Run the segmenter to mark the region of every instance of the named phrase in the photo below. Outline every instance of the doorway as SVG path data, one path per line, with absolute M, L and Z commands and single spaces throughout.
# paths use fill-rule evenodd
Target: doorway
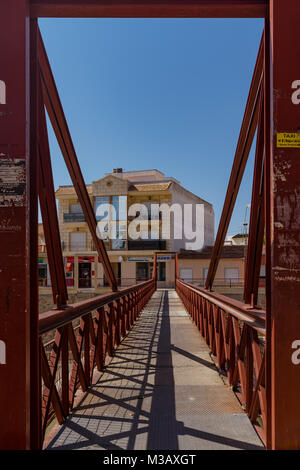
M 136 265 L 136 281 L 144 281 L 148 279 L 149 277 L 149 263 L 145 262 L 137 262 Z
M 157 276 L 158 274 L 157 280 L 162 282 L 165 281 L 166 281 L 166 262 L 158 262 L 158 269 Z
M 78 284 L 79 288 L 91 288 L 91 263 L 81 263 L 83 262 L 79 263 L 79 275 Z

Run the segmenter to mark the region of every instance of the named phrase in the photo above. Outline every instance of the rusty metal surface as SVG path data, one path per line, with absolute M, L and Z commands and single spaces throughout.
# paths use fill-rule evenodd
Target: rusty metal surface
M 213 17 L 217 18 L 248 17 L 252 18 L 259 17 L 264 17 L 268 15 L 268 0 L 190 0 L 188 3 L 181 0 L 166 0 L 161 3 L 154 0 L 133 0 L 129 2 L 128 0 L 87 0 L 83 1 L 73 0 L 31 0 L 31 16 L 48 17 L 107 17 L 111 18 L 116 17 L 154 18 L 159 17 Z
M 56 135 L 112 288 L 117 291 L 117 286 L 104 245 L 95 235 L 96 222 L 83 179 L 54 80 L 41 40 L 37 41 L 37 16 L 155 17 L 265 17 L 264 37 L 255 71 L 207 280 L 206 287 L 211 289 L 222 247 L 258 119 L 261 130 L 256 155 L 246 279 L 245 300 L 255 307 L 257 292 L 260 253 L 265 232 L 266 252 L 266 316 L 254 310 L 246 312 L 244 307 L 202 289 L 181 287 L 182 296 L 191 316 L 210 346 L 220 368 L 226 367 L 230 383 L 236 389 L 241 386 L 241 399 L 253 424 L 259 415 L 263 417 L 263 428 L 268 449 L 300 449 L 298 401 L 300 392 L 299 371 L 299 263 L 300 257 L 299 122 L 300 86 L 298 61 L 292 58 L 298 39 L 299 1 L 279 2 L 272 0 L 193 0 L 187 3 L 180 0 L 172 0 L 162 3 L 158 0 L 133 1 L 121 0 L 12 0 L 1 3 L 0 28 L 0 45 L 4 52 L 0 58 L 0 140 L 0 206 L 1 212 L 0 235 L 0 298 L 2 306 L 0 340 L 0 380 L 8 385 L 1 390 L 0 410 L 6 425 L 0 434 L 0 445 L 5 448 L 35 448 L 39 446 L 39 390 L 37 246 L 37 173 L 39 124 L 37 51 L 43 84 L 44 100 Z M 119 370 L 119 377 L 125 372 L 141 375 L 147 372 L 154 391 L 170 386 L 171 379 L 174 390 L 174 404 L 180 403 L 180 391 L 175 389 L 196 378 L 190 371 L 189 360 L 203 366 L 200 376 L 209 381 L 213 381 L 206 352 L 201 348 L 192 354 L 187 345 L 194 344 L 193 334 L 183 322 L 184 315 L 176 299 L 170 294 L 176 316 L 169 316 L 167 308 L 157 313 L 159 298 L 153 298 L 139 336 L 133 338 L 134 346 L 144 339 L 143 354 L 138 354 L 136 359 L 126 352 L 125 359 L 111 365 L 111 371 Z M 172 414 L 149 413 L 147 448 L 154 448 L 158 442 L 169 448 L 184 447 L 186 425 L 174 407 Z M 67 313 L 60 308 L 54 316 L 50 313 L 41 318 L 42 332 L 60 323 L 63 328 L 84 307 L 75 304 Z M 139 429 L 140 423 L 130 423 L 129 444 L 126 432 L 118 441 L 121 447 L 138 448 L 145 445 L 144 431 Z M 244 439 L 238 446 L 236 438 L 212 438 L 210 432 L 187 434 L 195 438 L 195 445 L 209 434 L 208 448 L 234 442 L 238 448 L 247 444 Z M 62 407 L 67 405 L 67 345 L 65 337 L 59 343 L 64 364 L 63 375 Z M 141 302 L 136 293 L 132 291 L 124 308 L 131 312 L 125 329 L 131 326 Z M 85 321 L 84 338 L 84 373 L 89 379 L 91 366 L 88 362 L 90 344 L 89 327 Z M 60 280 L 62 293 L 57 295 L 57 305 L 65 304 L 66 292 L 61 264 Z M 277 141 L 279 133 L 295 134 L 288 142 Z M 120 303 L 116 306 L 111 298 L 109 313 L 113 316 L 121 307 Z M 220 434 L 232 415 L 222 413 L 223 425 L 219 423 Z M 166 429 L 159 442 L 154 430 L 159 426 Z M 109 338 L 120 344 L 109 322 Z M 258 117 L 259 95 L 264 97 L 263 109 Z M 44 373 L 51 390 L 51 370 Z M 214 410 L 200 416 L 220 416 Z M 242 436 L 241 428 L 235 422 L 237 437 Z M 177 349 L 167 349 L 171 338 Z M 207 429 L 214 429 L 215 423 L 206 423 Z M 53 249 L 53 259 L 62 254 Z M 46 236 L 47 252 L 51 236 Z M 262 349 L 261 336 L 267 336 Z M 197 374 L 197 387 L 203 387 Z M 44 194 L 44 205 L 51 200 Z M 108 341 L 109 353 L 114 346 Z M 49 365 L 44 357 L 44 369 Z M 90 301 L 84 308 L 95 305 Z M 176 259 L 176 273 L 178 278 L 178 263 Z M 159 397 L 156 406 L 160 408 Z
M 269 34 L 271 63 L 270 89 L 271 93 L 268 113 L 271 117 L 271 130 L 270 126 L 271 150 L 270 172 L 268 176 L 270 192 L 269 206 L 270 216 L 267 220 L 268 230 L 267 243 L 270 248 L 268 256 L 271 265 L 268 270 L 271 286 L 267 312 L 270 319 L 270 332 L 271 360 L 267 365 L 271 370 L 271 411 L 272 449 L 300 449 L 299 405 L 300 385 L 299 356 L 300 334 L 300 311 L 299 296 L 300 274 L 300 187 L 299 180 L 300 170 L 299 147 L 293 143 L 281 148 L 277 133 L 299 133 L 299 86 L 299 61 L 290 60 L 285 51 L 294 50 L 300 39 L 300 32 L 297 21 L 299 14 L 299 0 L 290 0 L 286 9 L 283 3 L 272 0 L 270 4 L 271 21 Z
M 263 449 L 262 445 L 253 428 L 235 396 L 229 387 L 225 385 L 209 355 L 209 350 L 187 313 L 176 292 L 172 290 L 159 290 L 154 293 L 133 329 L 120 345 L 113 359 L 97 384 L 92 387 L 49 445 L 47 449 L 149 449 L 170 450 L 183 449 Z
M 37 147 L 37 116 L 36 95 L 32 89 L 36 85 L 37 71 L 34 22 L 28 22 L 28 1 L 24 0 L 0 2 L 0 384 L 0 413 L 2 425 L 0 431 L 0 447 L 8 449 L 21 448 L 35 448 L 38 437 L 36 431 L 38 388 L 37 319 L 38 312 L 37 283 L 37 181 L 36 155 Z M 28 83 L 29 75 L 32 81 L 32 87 L 30 94 Z
M 240 321 L 247 323 L 251 327 L 258 331 L 261 335 L 265 336 L 265 311 L 261 309 L 256 309 L 249 306 L 237 300 L 233 299 L 221 294 L 214 292 L 210 292 L 201 287 L 197 287 L 193 285 L 180 280 L 181 285 L 186 285 L 193 294 L 199 293 L 204 298 L 216 306 L 224 310 L 229 313 L 235 317 Z
M 265 271 L 266 277 L 265 281 L 266 327 L 266 354 L 265 359 L 266 369 L 265 373 L 266 387 L 266 445 L 269 450 L 272 446 L 272 431 L 271 408 L 271 360 L 272 326 L 271 323 L 271 296 L 272 292 L 271 283 L 271 272 L 272 274 L 271 257 L 272 248 L 271 241 L 271 224 L 269 223 L 271 211 L 271 163 L 272 159 L 270 126 L 271 128 L 271 69 L 270 65 L 271 61 L 271 53 L 270 20 L 266 18 L 265 23 L 264 40 L 265 46 L 264 69 L 264 131 L 265 153 L 264 184 L 265 191 L 264 200 L 265 226 Z

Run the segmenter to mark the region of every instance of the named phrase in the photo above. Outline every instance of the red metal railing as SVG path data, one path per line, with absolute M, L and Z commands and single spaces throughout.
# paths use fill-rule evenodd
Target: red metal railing
M 95 368 L 99 371 L 103 370 L 108 357 L 112 357 L 114 349 L 118 346 L 121 340 L 131 328 L 142 309 L 155 290 L 155 280 L 152 279 L 116 292 L 102 295 L 85 301 L 70 305 L 66 309 L 54 310 L 40 314 L 39 319 L 40 351 L 42 384 L 41 389 L 41 414 L 42 438 L 44 438 L 48 424 L 55 416 L 61 425 L 74 406 L 75 394 L 80 387 L 83 392 L 95 382 Z M 50 334 L 54 338 L 49 341 Z
M 261 438 L 265 443 L 266 432 L 265 358 L 265 312 L 261 310 L 252 308 L 240 302 L 219 294 L 213 293 L 180 280 L 176 280 L 176 290 L 186 308 L 211 350 L 213 358 L 218 368 L 227 375 L 228 381 L 237 395 L 245 410 Z
M 242 278 L 230 278 L 220 277 L 214 279 L 214 287 L 243 287 L 244 285 L 244 279 Z M 185 278 L 185 279 L 178 277 L 183 281 L 192 284 L 196 286 L 204 287 L 205 285 L 206 278 L 202 277 L 196 278 L 195 277 L 190 279 Z

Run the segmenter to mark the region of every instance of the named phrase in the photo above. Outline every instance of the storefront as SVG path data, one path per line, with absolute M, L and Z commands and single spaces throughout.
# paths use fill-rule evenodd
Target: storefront
M 136 264 L 136 281 L 138 282 L 146 280 L 151 278 L 153 274 L 153 257 L 128 257 L 128 261 L 135 262 Z M 166 257 L 159 257 L 157 261 L 157 280 L 161 282 L 166 282 Z M 167 258 L 170 259 L 172 258 Z
M 38 258 L 38 279 L 39 287 L 51 287 L 51 281 L 49 267 L 48 263 L 46 258 Z
M 170 263 L 172 259 L 173 258 L 169 255 L 158 255 L 157 258 L 157 280 L 161 283 L 165 283 L 167 280 L 167 263 Z
M 93 279 L 95 274 L 94 267 L 94 257 L 86 256 L 79 256 L 78 259 L 78 288 L 91 288 L 93 287 L 92 282 Z
M 153 263 L 152 261 L 152 257 L 136 257 L 128 256 L 128 261 L 132 263 L 135 263 L 135 274 L 136 282 L 140 282 L 149 279 L 152 275 L 152 267 Z
M 74 287 L 75 270 L 75 266 L 74 257 L 65 257 L 64 259 L 65 273 L 66 283 L 67 287 Z
M 47 287 L 47 263 L 45 263 L 43 258 L 39 258 L 38 261 L 38 274 L 39 286 L 42 287 Z

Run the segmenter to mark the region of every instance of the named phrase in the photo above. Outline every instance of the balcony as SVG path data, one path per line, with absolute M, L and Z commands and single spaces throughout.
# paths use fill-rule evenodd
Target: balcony
M 64 213 L 63 215 L 63 219 L 64 223 L 79 222 L 85 222 L 85 217 L 83 213 Z
M 85 252 L 96 251 L 95 245 L 94 245 L 93 241 L 88 242 L 84 243 L 65 243 L 63 240 L 61 243 L 62 249 L 63 251 L 74 252 L 74 253 L 79 252 Z
M 166 250 L 166 240 L 128 240 L 128 250 Z
M 156 221 L 161 221 L 162 219 L 162 212 L 159 212 L 157 216 L 152 217 L 151 213 L 150 213 L 146 216 L 141 216 L 139 212 L 138 214 L 141 220 Z M 128 219 L 128 221 L 132 221 L 132 220 L 136 219 L 137 216 L 136 215 L 130 216 L 129 214 Z

